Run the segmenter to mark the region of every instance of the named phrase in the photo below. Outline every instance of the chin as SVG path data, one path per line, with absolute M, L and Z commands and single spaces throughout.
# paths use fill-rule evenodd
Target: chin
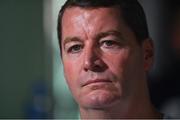
M 110 107 L 119 100 L 120 96 L 121 95 L 115 94 L 116 93 L 109 90 L 97 89 L 99 90 L 94 90 L 89 93 L 85 95 L 80 98 L 80 105 L 86 107 L 86 108 L 99 109 L 103 108 Z

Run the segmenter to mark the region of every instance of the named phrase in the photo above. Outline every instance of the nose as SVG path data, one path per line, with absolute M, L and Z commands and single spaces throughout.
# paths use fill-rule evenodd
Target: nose
M 87 71 L 99 72 L 103 72 L 107 67 L 107 66 L 104 61 L 103 62 L 102 56 L 98 50 L 92 47 L 88 48 L 87 48 L 85 53 L 84 56 L 84 69 L 87 73 Z

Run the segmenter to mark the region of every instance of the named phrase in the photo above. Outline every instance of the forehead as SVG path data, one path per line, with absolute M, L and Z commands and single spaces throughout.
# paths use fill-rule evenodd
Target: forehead
M 91 13 L 101 13 L 103 15 L 104 12 L 104 16 L 106 14 L 113 14 L 113 13 L 117 14 L 118 12 L 118 15 L 121 11 L 120 7 L 119 6 L 105 7 L 83 7 L 75 6 L 71 6 L 67 8 L 66 9 L 64 13 L 64 14 L 79 13 L 86 13 L 84 12 Z
M 104 30 L 112 28 L 116 29 L 117 27 L 122 28 L 125 26 L 125 22 L 124 22 L 121 14 L 121 10 L 118 7 L 114 6 L 115 7 L 111 7 L 105 8 L 106 7 L 96 8 L 89 8 L 71 7 L 66 9 L 63 15 L 62 20 L 62 29 L 63 35 L 67 30 L 67 29 L 71 30 L 76 29 L 76 31 L 81 28 L 83 27 L 83 29 L 88 29 L 89 31 L 93 31 L 100 30 L 104 29 Z

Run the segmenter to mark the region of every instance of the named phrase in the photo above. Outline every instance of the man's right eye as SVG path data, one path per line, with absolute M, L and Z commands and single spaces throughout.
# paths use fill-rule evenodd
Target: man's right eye
M 74 45 L 68 48 L 67 52 L 69 53 L 73 53 L 72 54 L 80 52 L 83 47 L 81 44 L 78 44 Z

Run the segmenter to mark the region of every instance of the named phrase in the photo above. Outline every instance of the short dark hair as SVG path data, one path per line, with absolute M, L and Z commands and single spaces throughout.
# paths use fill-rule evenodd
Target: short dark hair
M 145 14 L 143 8 L 137 0 L 67 0 L 59 12 L 57 29 L 60 48 L 61 50 L 61 38 L 62 30 L 61 32 L 62 26 L 62 19 L 64 12 L 67 8 L 73 7 L 90 8 L 108 7 L 113 7 L 118 6 L 118 7 L 121 11 L 124 19 L 127 24 L 132 30 L 135 34 L 138 41 L 137 42 L 141 44 L 144 39 L 149 38 L 149 36 L 148 29 Z

